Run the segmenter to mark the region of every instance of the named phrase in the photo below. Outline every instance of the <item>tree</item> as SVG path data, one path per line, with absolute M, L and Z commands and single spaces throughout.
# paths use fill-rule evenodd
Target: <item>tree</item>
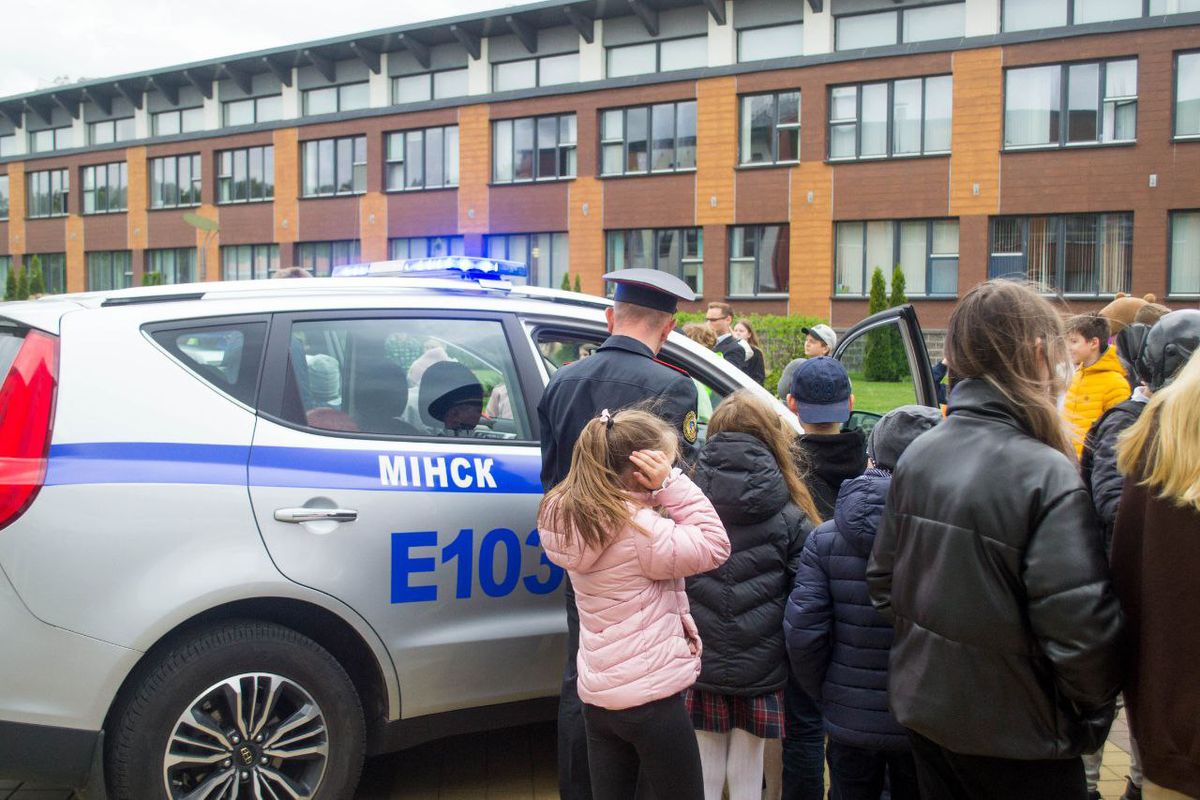
M 893 270 L 888 308 L 895 308 L 907 304 L 908 300 L 906 296 L 906 278 L 900 266 L 896 265 Z M 902 381 L 909 377 L 909 367 L 907 355 L 903 342 L 898 335 L 893 335 L 893 341 L 894 351 L 892 355 L 895 380 Z
M 868 332 L 864 360 L 864 377 L 869 381 L 886 381 L 893 382 L 901 379 L 896 375 L 894 354 L 898 343 L 898 332 L 892 325 Z M 882 269 L 876 266 L 872 274 L 868 314 L 875 314 L 888 308 L 887 284 Z
M 574 280 L 574 287 L 573 291 L 577 293 L 582 293 L 581 282 L 580 276 L 576 273 Z
M 569 272 L 563 274 L 560 288 L 564 291 L 571 291 L 570 276 Z
M 156 271 L 151 271 L 143 273 L 141 285 L 144 286 L 152 286 L 163 285 L 163 273 Z
M 46 293 L 46 287 L 40 257 L 35 254 L 31 260 L 29 272 L 29 277 L 28 292 L 29 296 L 39 296 Z
M 19 269 L 16 285 L 16 299 L 21 300 L 28 299 L 29 295 L 28 272 L 26 269 Z
M 17 267 L 11 267 L 8 271 L 6 282 L 4 300 L 13 300 L 17 299 Z

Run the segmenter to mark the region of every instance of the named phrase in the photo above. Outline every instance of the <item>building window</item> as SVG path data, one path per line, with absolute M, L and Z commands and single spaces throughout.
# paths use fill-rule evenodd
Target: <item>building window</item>
M 493 182 L 505 183 L 572 178 L 576 176 L 576 114 L 556 116 L 493 121 Z
M 794 163 L 799 161 L 800 124 L 800 104 L 801 94 L 798 90 L 780 93 L 746 96 L 740 98 L 741 105 L 739 151 L 739 163 L 743 165 L 781 163 Z
M 259 245 L 246 245 L 224 246 L 220 247 L 222 276 L 222 280 L 245 280 L 270 278 L 274 272 L 280 268 L 280 262 L 278 244 L 261 244 Z
M 38 254 L 27 254 L 24 258 L 23 269 L 27 274 L 36 267 L 41 268 L 47 294 L 60 294 L 66 292 L 66 253 L 40 253 Z
M 513 282 L 549 288 L 561 288 L 563 278 L 569 271 L 569 257 L 568 234 L 563 233 L 491 235 L 485 238 L 485 249 L 489 258 L 518 262 L 527 266 L 529 275 L 524 279 L 514 277 Z
M 659 72 L 707 67 L 707 36 L 692 37 L 607 48 L 607 77 L 612 78 Z
M 87 281 L 87 291 L 115 290 L 132 286 L 132 268 L 131 253 L 127 251 L 103 251 L 86 253 Z
M 1200 0 L 1149 0 L 1144 8 L 1142 0 L 1003 0 L 1002 28 L 1004 32 L 1022 31 L 1137 18 L 1200 11 Z
M 699 228 L 684 228 L 680 229 L 645 229 L 610 231 L 606 233 L 606 257 L 607 271 L 631 268 L 649 268 L 662 270 L 683 279 L 695 293 L 703 295 L 703 230 Z
M 218 204 L 270 201 L 274 196 L 274 168 L 273 145 L 223 151 L 217 154 L 218 170 L 217 174 Z
M 125 162 L 119 162 L 102 165 L 83 167 L 81 171 L 83 214 L 100 214 L 126 211 L 127 207 L 127 166 Z
M 797 22 L 789 24 L 739 30 L 737 35 L 738 61 L 742 62 L 803 56 L 803 23 Z
M 956 296 L 958 287 L 958 256 L 959 234 L 958 220 L 928 220 L 841 222 L 835 224 L 836 253 L 835 258 L 835 295 L 862 297 L 868 292 L 873 271 L 879 267 L 890 283 L 894 267 L 899 266 L 905 277 L 906 293 L 910 296 Z
M 12 267 L 12 257 L 7 255 L 0 255 L 0 286 L 4 286 L 7 287 L 7 281 L 8 275 Z M 0 294 L 0 298 L 4 295 Z
M 577 52 L 492 64 L 492 91 L 499 92 L 579 82 L 579 55 Z
M 164 136 L 199 131 L 204 129 L 204 113 L 202 107 L 167 111 L 151 114 L 153 136 Z
M 88 123 L 88 142 L 92 145 L 102 145 L 116 142 L 132 140 L 136 137 L 134 118 L 130 117 L 121 119 Z
M 174 208 L 200 205 L 202 176 L 200 154 L 162 157 L 150 160 L 150 204 L 152 209 Z
M 69 171 L 65 169 L 55 169 L 28 173 L 27 179 L 27 218 L 36 218 L 64 216 L 68 214 L 69 181 Z
M 175 284 L 192 282 L 196 280 L 195 266 L 196 248 L 178 248 L 176 249 L 154 249 L 146 251 L 146 272 L 161 274 L 163 284 Z
M 9 199 L 10 195 L 9 182 L 9 175 L 0 175 L 0 220 L 6 220 L 9 216 Z
M 295 246 L 295 260 L 297 265 L 306 269 L 316 277 L 326 277 L 331 275 L 333 267 L 359 263 L 361 259 L 360 254 L 360 242 L 356 240 L 313 242 L 300 243 Z
M 356 136 L 336 139 L 323 139 L 303 142 L 303 164 L 302 197 L 315 197 L 366 193 L 366 136 Z
M 836 17 L 836 49 L 840 51 L 936 40 L 959 38 L 965 36 L 965 2 L 924 6 L 888 11 Z
M 947 154 L 951 147 L 952 76 L 936 76 L 830 88 L 829 160 L 879 158 Z
M 441 236 L 439 237 L 423 237 L 395 238 L 389 239 L 389 257 L 394 260 L 440 257 L 450 255 L 465 255 L 464 236 Z
M 17 137 L 15 133 L 7 135 L 0 135 L 0 158 L 12 156 L 17 154 Z
M 73 130 L 70 126 L 62 127 L 31 132 L 28 139 L 30 153 L 39 153 L 67 149 L 73 147 Z
M 1043 66 L 1006 70 L 1004 148 L 1050 147 L 1135 141 L 1137 109 L 1137 59 Z
M 270 95 L 262 97 L 222 102 L 222 110 L 223 126 L 230 127 L 282 120 L 282 95 Z
M 1105 213 L 1054 216 L 994 217 L 991 221 L 991 255 L 989 265 L 989 277 L 1021 277 L 1042 285 L 1048 291 L 1071 295 L 1093 296 L 1129 292 L 1131 280 L 1133 223 L 1133 213 Z
M 369 83 L 364 82 L 302 91 L 303 115 L 308 116 L 343 112 L 369 108 Z
M 601 121 L 601 175 L 643 174 L 647 172 L 668 172 L 694 169 L 696 153 L 696 101 L 603 110 Z
M 1200 137 L 1200 52 L 1177 54 L 1176 61 L 1175 109 L 1174 111 L 1175 127 L 1174 133 L 1177 138 Z
M 387 191 L 433 189 L 457 187 L 459 178 L 459 143 L 457 126 L 447 126 L 411 131 L 390 133 L 386 135 L 386 163 L 385 182 Z
M 1173 296 L 1187 295 L 1192 296 L 1200 295 L 1200 211 L 1180 211 L 1170 213 L 1170 237 L 1171 245 L 1169 271 L 1169 294 Z
M 411 103 L 464 96 L 468 93 L 468 70 L 464 68 L 412 75 L 392 78 L 392 104 Z
M 748 296 L 786 294 L 789 286 L 789 229 L 787 225 L 766 225 L 762 226 L 738 226 L 729 228 L 729 261 L 728 294 L 732 296 Z

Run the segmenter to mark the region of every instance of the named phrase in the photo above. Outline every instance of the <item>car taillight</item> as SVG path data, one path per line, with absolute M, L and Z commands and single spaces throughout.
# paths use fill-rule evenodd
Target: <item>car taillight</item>
M 0 529 L 13 522 L 27 509 L 44 483 L 56 395 L 58 366 L 57 337 L 37 331 L 28 331 L 0 387 Z

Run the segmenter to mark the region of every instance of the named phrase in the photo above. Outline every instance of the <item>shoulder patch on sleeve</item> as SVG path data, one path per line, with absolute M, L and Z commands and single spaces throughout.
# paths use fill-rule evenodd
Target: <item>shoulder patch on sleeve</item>
M 694 410 L 689 410 L 684 418 L 682 425 L 682 432 L 685 439 L 689 444 L 695 443 L 698 433 L 698 424 L 697 415 Z

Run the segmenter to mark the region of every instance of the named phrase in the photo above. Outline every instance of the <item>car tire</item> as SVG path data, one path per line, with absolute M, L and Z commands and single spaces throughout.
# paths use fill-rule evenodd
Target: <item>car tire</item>
M 262 785 L 286 796 L 274 783 L 285 779 L 310 790 L 299 795 L 320 800 L 345 800 L 352 797 L 361 770 L 365 748 L 365 725 L 361 702 L 349 675 L 328 651 L 309 638 L 281 625 L 252 621 L 228 621 L 199 630 L 162 653 L 125 692 L 110 721 L 106 749 L 106 771 L 112 800 L 142 800 L 182 798 L 208 782 L 213 797 L 226 796 L 217 789 L 226 784 L 230 796 L 274 798 Z M 219 751 L 229 747 L 228 759 Z

